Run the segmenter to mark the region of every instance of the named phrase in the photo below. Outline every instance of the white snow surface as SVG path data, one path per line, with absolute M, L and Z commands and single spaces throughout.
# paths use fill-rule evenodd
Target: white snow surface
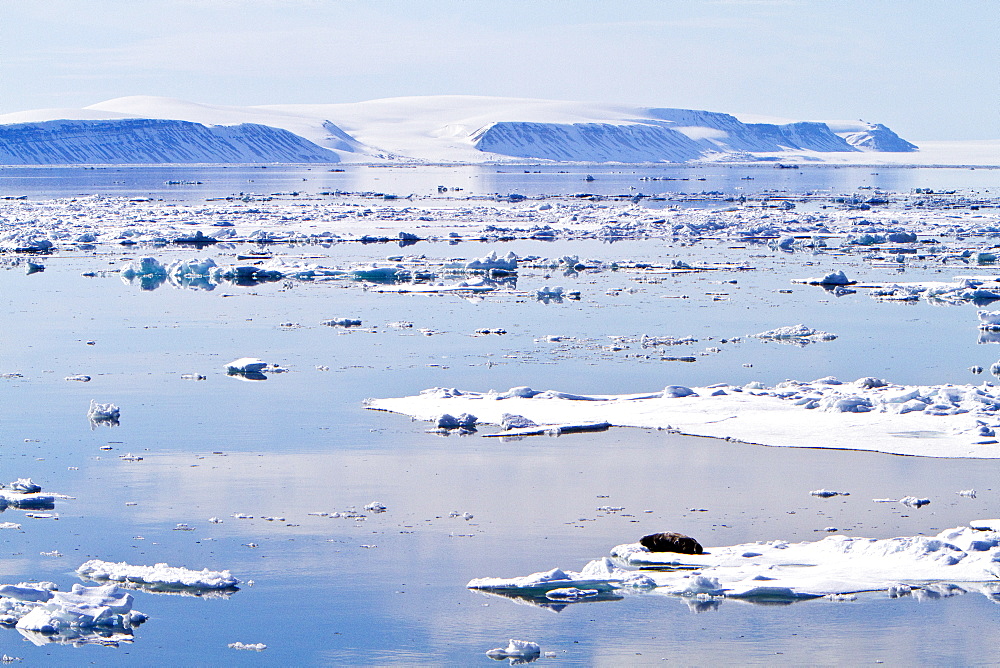
M 961 527 L 945 530 L 935 536 L 913 536 L 882 539 L 860 538 L 835 535 L 813 542 L 790 543 L 778 540 L 709 548 L 701 556 L 651 552 L 637 543 L 617 546 L 611 550 L 612 560 L 606 557 L 589 562 L 580 572 L 554 570 L 513 578 L 482 578 L 469 581 L 468 588 L 537 595 L 556 588 L 640 589 L 684 597 L 721 597 L 764 600 L 789 600 L 884 590 L 892 596 L 918 589 L 931 593 L 957 586 L 964 590 L 980 592 L 994 600 L 1000 600 L 1000 533 Z M 634 567 L 673 566 L 680 570 L 636 571 Z
M 902 386 L 871 377 L 844 384 L 831 377 L 808 382 L 788 380 L 768 389 L 757 382 L 740 388 L 726 385 L 696 388 L 669 386 L 663 391 L 640 394 L 612 395 L 583 395 L 519 387 L 503 392 L 462 391 L 452 388 L 431 388 L 416 396 L 368 400 L 368 408 L 395 412 L 431 422 L 443 414 L 475 413 L 480 423 L 502 424 L 505 413 L 520 415 L 540 425 L 577 424 L 602 420 L 616 426 L 668 429 L 691 435 L 716 437 L 774 446 L 861 449 L 896 454 L 948 457 L 1000 458 L 1000 447 L 994 435 L 1000 423 L 995 413 L 1000 406 L 1000 387 L 965 385 Z
M 101 642 L 101 636 L 110 636 L 110 632 L 129 632 L 133 626 L 146 620 L 146 616 L 132 609 L 133 597 L 113 584 L 91 587 L 75 584 L 69 593 L 57 591 L 52 583 L 21 584 L 0 586 L 0 619 L 6 624 L 12 624 L 30 640 L 43 644 L 48 641 L 44 638 L 36 638 L 33 633 L 58 634 L 74 642 Z M 95 636 L 87 633 L 100 628 L 101 633 Z
M 210 590 L 234 588 L 240 582 L 228 570 L 214 571 L 207 569 L 197 571 L 181 567 L 172 567 L 162 562 L 153 566 L 133 565 L 123 562 L 116 563 L 94 559 L 83 563 L 76 571 L 79 576 L 93 580 L 107 580 L 118 582 L 173 588 L 201 589 Z
M 608 161 L 633 162 L 685 161 L 709 155 L 737 152 L 770 152 L 781 155 L 794 153 L 805 159 L 826 159 L 831 156 L 890 156 L 905 160 L 912 148 L 882 124 L 862 122 L 791 121 L 765 125 L 746 123 L 727 113 L 614 104 L 497 97 L 448 95 L 392 98 L 340 104 L 296 104 L 240 107 L 197 103 L 168 97 L 134 96 L 112 99 L 80 109 L 45 109 L 0 115 L 0 125 L 81 120 L 157 119 L 192 122 L 208 126 L 230 126 L 248 123 L 286 130 L 351 161 L 394 160 L 432 162 L 481 162 L 493 160 L 544 159 L 599 162 Z

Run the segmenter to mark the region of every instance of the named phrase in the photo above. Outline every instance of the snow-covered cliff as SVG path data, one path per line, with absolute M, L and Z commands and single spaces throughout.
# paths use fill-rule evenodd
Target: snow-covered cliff
M 187 121 L 129 118 L 106 120 L 57 120 L 34 123 L 0 125 L 0 164 L 144 164 L 167 163 L 330 163 L 339 161 L 338 155 L 288 131 L 263 125 L 243 124 L 228 126 L 207 126 Z

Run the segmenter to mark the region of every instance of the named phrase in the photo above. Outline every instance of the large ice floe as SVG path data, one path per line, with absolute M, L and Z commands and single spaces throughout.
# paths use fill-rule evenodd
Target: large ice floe
M 111 581 L 125 587 L 160 593 L 190 593 L 194 595 L 217 592 L 235 592 L 240 581 L 227 570 L 215 571 L 207 569 L 197 571 L 181 567 L 172 567 L 164 563 L 160 563 L 153 566 L 131 565 L 124 562 L 111 562 L 94 559 L 86 562 L 77 568 L 77 573 L 82 579 L 97 581 Z
M 619 545 L 611 550 L 611 556 L 593 560 L 578 572 L 557 569 L 514 578 L 477 578 L 467 583 L 470 588 L 552 608 L 575 602 L 621 598 L 624 594 L 648 592 L 680 597 L 695 605 L 726 599 L 737 599 L 752 602 L 785 602 L 822 597 L 836 597 L 880 591 L 893 598 L 908 595 L 932 598 L 977 591 L 1000 604 L 1000 533 L 961 527 L 945 530 L 934 536 L 915 536 L 875 539 L 834 535 L 815 542 L 791 543 L 779 540 L 709 548 L 701 555 L 651 552 L 638 543 Z
M 133 597 L 113 584 L 91 587 L 75 584 L 69 592 L 60 592 L 52 582 L 0 585 L 0 624 L 14 627 L 26 638 L 37 645 L 52 643 L 117 645 L 120 641 L 131 642 L 133 628 L 147 619 L 146 615 L 132 609 Z
M 57 498 L 63 499 L 71 498 L 61 494 L 43 493 L 41 486 L 35 483 L 29 478 L 20 478 L 6 485 L 0 485 L 0 511 L 9 507 L 24 510 L 53 510 Z
M 422 420 L 437 421 L 441 415 L 466 413 L 477 417 L 479 423 L 503 425 L 505 413 L 534 422 L 533 433 L 573 431 L 573 427 L 604 424 L 615 426 L 665 429 L 691 435 L 715 437 L 773 446 L 849 449 L 922 456 L 1000 458 L 996 429 L 1000 427 L 1000 388 L 988 383 L 973 385 L 900 386 L 870 376 L 848 383 L 829 377 L 807 382 L 788 380 L 768 388 L 756 382 L 740 387 L 723 384 L 692 388 L 671 385 L 659 392 L 621 395 L 583 395 L 518 387 L 502 392 L 476 392 L 447 388 L 431 388 L 411 397 L 368 399 L 366 407 L 404 414 Z
M 146 566 L 91 560 L 78 567 L 77 573 L 81 579 L 101 582 L 96 587 L 74 584 L 69 592 L 61 592 L 53 582 L 26 582 L 0 585 L 0 624 L 14 627 L 29 640 L 39 645 L 50 643 L 115 645 L 132 641 L 132 628 L 147 620 L 147 616 L 132 609 L 133 597 L 125 588 L 160 594 L 164 593 L 209 597 L 226 597 L 237 591 L 239 581 L 227 571 L 193 570 L 161 564 Z

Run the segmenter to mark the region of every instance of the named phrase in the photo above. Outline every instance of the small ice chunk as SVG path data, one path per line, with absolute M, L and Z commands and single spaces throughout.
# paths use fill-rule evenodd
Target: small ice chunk
M 244 357 L 233 361 L 225 365 L 225 369 L 228 374 L 241 374 L 260 373 L 268 366 L 267 362 L 254 358 Z
M 88 418 L 93 422 L 117 422 L 120 417 L 120 410 L 117 405 L 110 403 L 99 403 L 92 399 L 90 405 L 88 412 Z
M 900 503 L 909 507 L 915 508 L 919 508 L 930 503 L 929 499 L 915 497 L 913 496 L 908 496 L 899 500 L 899 504 Z
M 8 486 L 11 490 L 18 492 L 27 494 L 36 493 L 41 491 L 41 486 L 35 483 L 29 478 L 20 478 L 15 481 L 10 483 Z
M 369 512 L 378 513 L 386 512 L 387 508 L 385 505 L 378 501 L 374 501 L 364 506 L 364 509 Z
M 663 398 L 678 398 L 690 396 L 698 396 L 691 388 L 683 386 L 671 385 L 664 389 L 662 394 Z
M 361 326 L 363 322 L 359 319 L 345 318 L 335 318 L 322 321 L 321 324 L 327 326 L 336 327 L 334 326 L 347 327 L 354 327 Z
M 975 499 L 977 495 L 975 489 L 968 489 L 962 490 L 957 492 L 958 495 L 963 497 Z
M 977 313 L 980 323 L 978 328 L 988 331 L 996 331 L 1000 330 L 1000 311 L 995 311 L 979 310 Z
M 538 425 L 533 421 L 520 415 L 508 413 L 502 413 L 500 424 L 504 430 L 537 427 Z
M 229 648 L 240 650 L 261 651 L 267 649 L 267 645 L 263 643 L 253 643 L 249 644 L 237 641 L 237 642 L 227 644 Z
M 462 413 L 457 417 L 447 414 L 443 414 L 437 418 L 437 428 L 442 430 L 461 429 L 474 430 L 477 421 L 477 417 L 467 413 Z
M 77 375 L 73 375 L 65 377 L 65 380 L 69 381 L 88 382 L 92 379 L 89 375 L 78 374 Z
M 534 642 L 510 639 L 507 647 L 503 648 L 496 648 L 491 650 L 486 653 L 490 658 L 497 660 L 508 659 L 533 660 L 539 657 L 541 652 L 538 644 Z
M 848 496 L 850 492 L 833 491 L 831 490 L 821 489 L 810 491 L 810 495 L 823 498 L 828 498 L 840 495 L 841 496 Z
M 848 279 L 843 271 L 836 271 L 829 273 L 819 279 L 812 279 L 820 285 L 847 285 L 851 283 Z

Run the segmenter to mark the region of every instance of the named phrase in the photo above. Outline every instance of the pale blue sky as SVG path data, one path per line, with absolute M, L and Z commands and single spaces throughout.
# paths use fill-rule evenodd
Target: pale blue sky
M 575 0 L 103 0 L 0 0 L 0 113 L 46 107 L 78 107 L 125 95 L 160 95 L 216 104 L 335 103 L 405 95 L 474 94 L 642 104 L 807 119 L 862 119 L 885 123 L 909 139 L 1000 139 L 1000 4 L 995 0 Z

